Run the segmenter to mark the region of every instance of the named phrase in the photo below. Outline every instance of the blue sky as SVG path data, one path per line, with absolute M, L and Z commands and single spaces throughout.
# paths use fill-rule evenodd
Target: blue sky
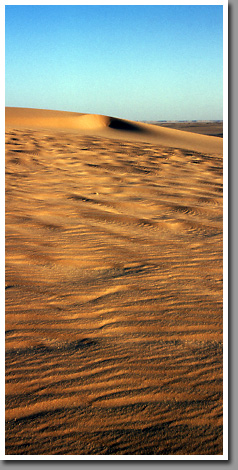
M 6 106 L 13 106 L 50 109 L 110 115 L 133 120 L 165 120 L 222 119 L 223 89 L 223 18 L 221 5 L 181 5 L 173 6 L 151 5 L 71 5 L 67 6 L 53 5 L 18 6 L 8 5 L 5 10 L 5 88 Z

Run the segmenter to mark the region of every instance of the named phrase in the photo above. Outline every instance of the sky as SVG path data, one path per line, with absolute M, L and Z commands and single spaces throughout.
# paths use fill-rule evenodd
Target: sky
M 10 106 L 49 109 L 108 115 L 133 120 L 211 120 L 223 119 L 223 5 L 48 5 L 6 5 L 5 10 L 5 105 Z

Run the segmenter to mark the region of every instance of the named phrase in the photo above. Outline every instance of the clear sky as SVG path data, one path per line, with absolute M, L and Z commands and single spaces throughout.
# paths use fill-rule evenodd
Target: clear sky
M 67 6 L 53 5 L 14 6 L 9 4 L 5 10 L 5 80 L 6 106 L 10 106 L 51 109 L 109 115 L 134 120 L 163 120 L 222 119 L 223 87 L 223 15 L 221 5 L 181 5 L 173 6 L 151 5 L 71 5 Z

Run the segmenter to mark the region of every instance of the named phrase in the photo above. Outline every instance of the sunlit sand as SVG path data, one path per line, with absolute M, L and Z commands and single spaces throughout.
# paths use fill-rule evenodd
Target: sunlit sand
M 6 454 L 85 454 L 150 454 L 163 455 L 222 454 L 222 212 L 222 138 L 104 116 L 18 108 L 6 108 Z

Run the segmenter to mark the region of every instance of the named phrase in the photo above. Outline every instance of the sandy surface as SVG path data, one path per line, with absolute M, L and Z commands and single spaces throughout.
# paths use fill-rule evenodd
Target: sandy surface
M 97 116 L 8 108 L 6 116 L 6 454 L 56 454 L 155 454 L 159 455 L 222 454 L 222 143 L 222 139 Z

